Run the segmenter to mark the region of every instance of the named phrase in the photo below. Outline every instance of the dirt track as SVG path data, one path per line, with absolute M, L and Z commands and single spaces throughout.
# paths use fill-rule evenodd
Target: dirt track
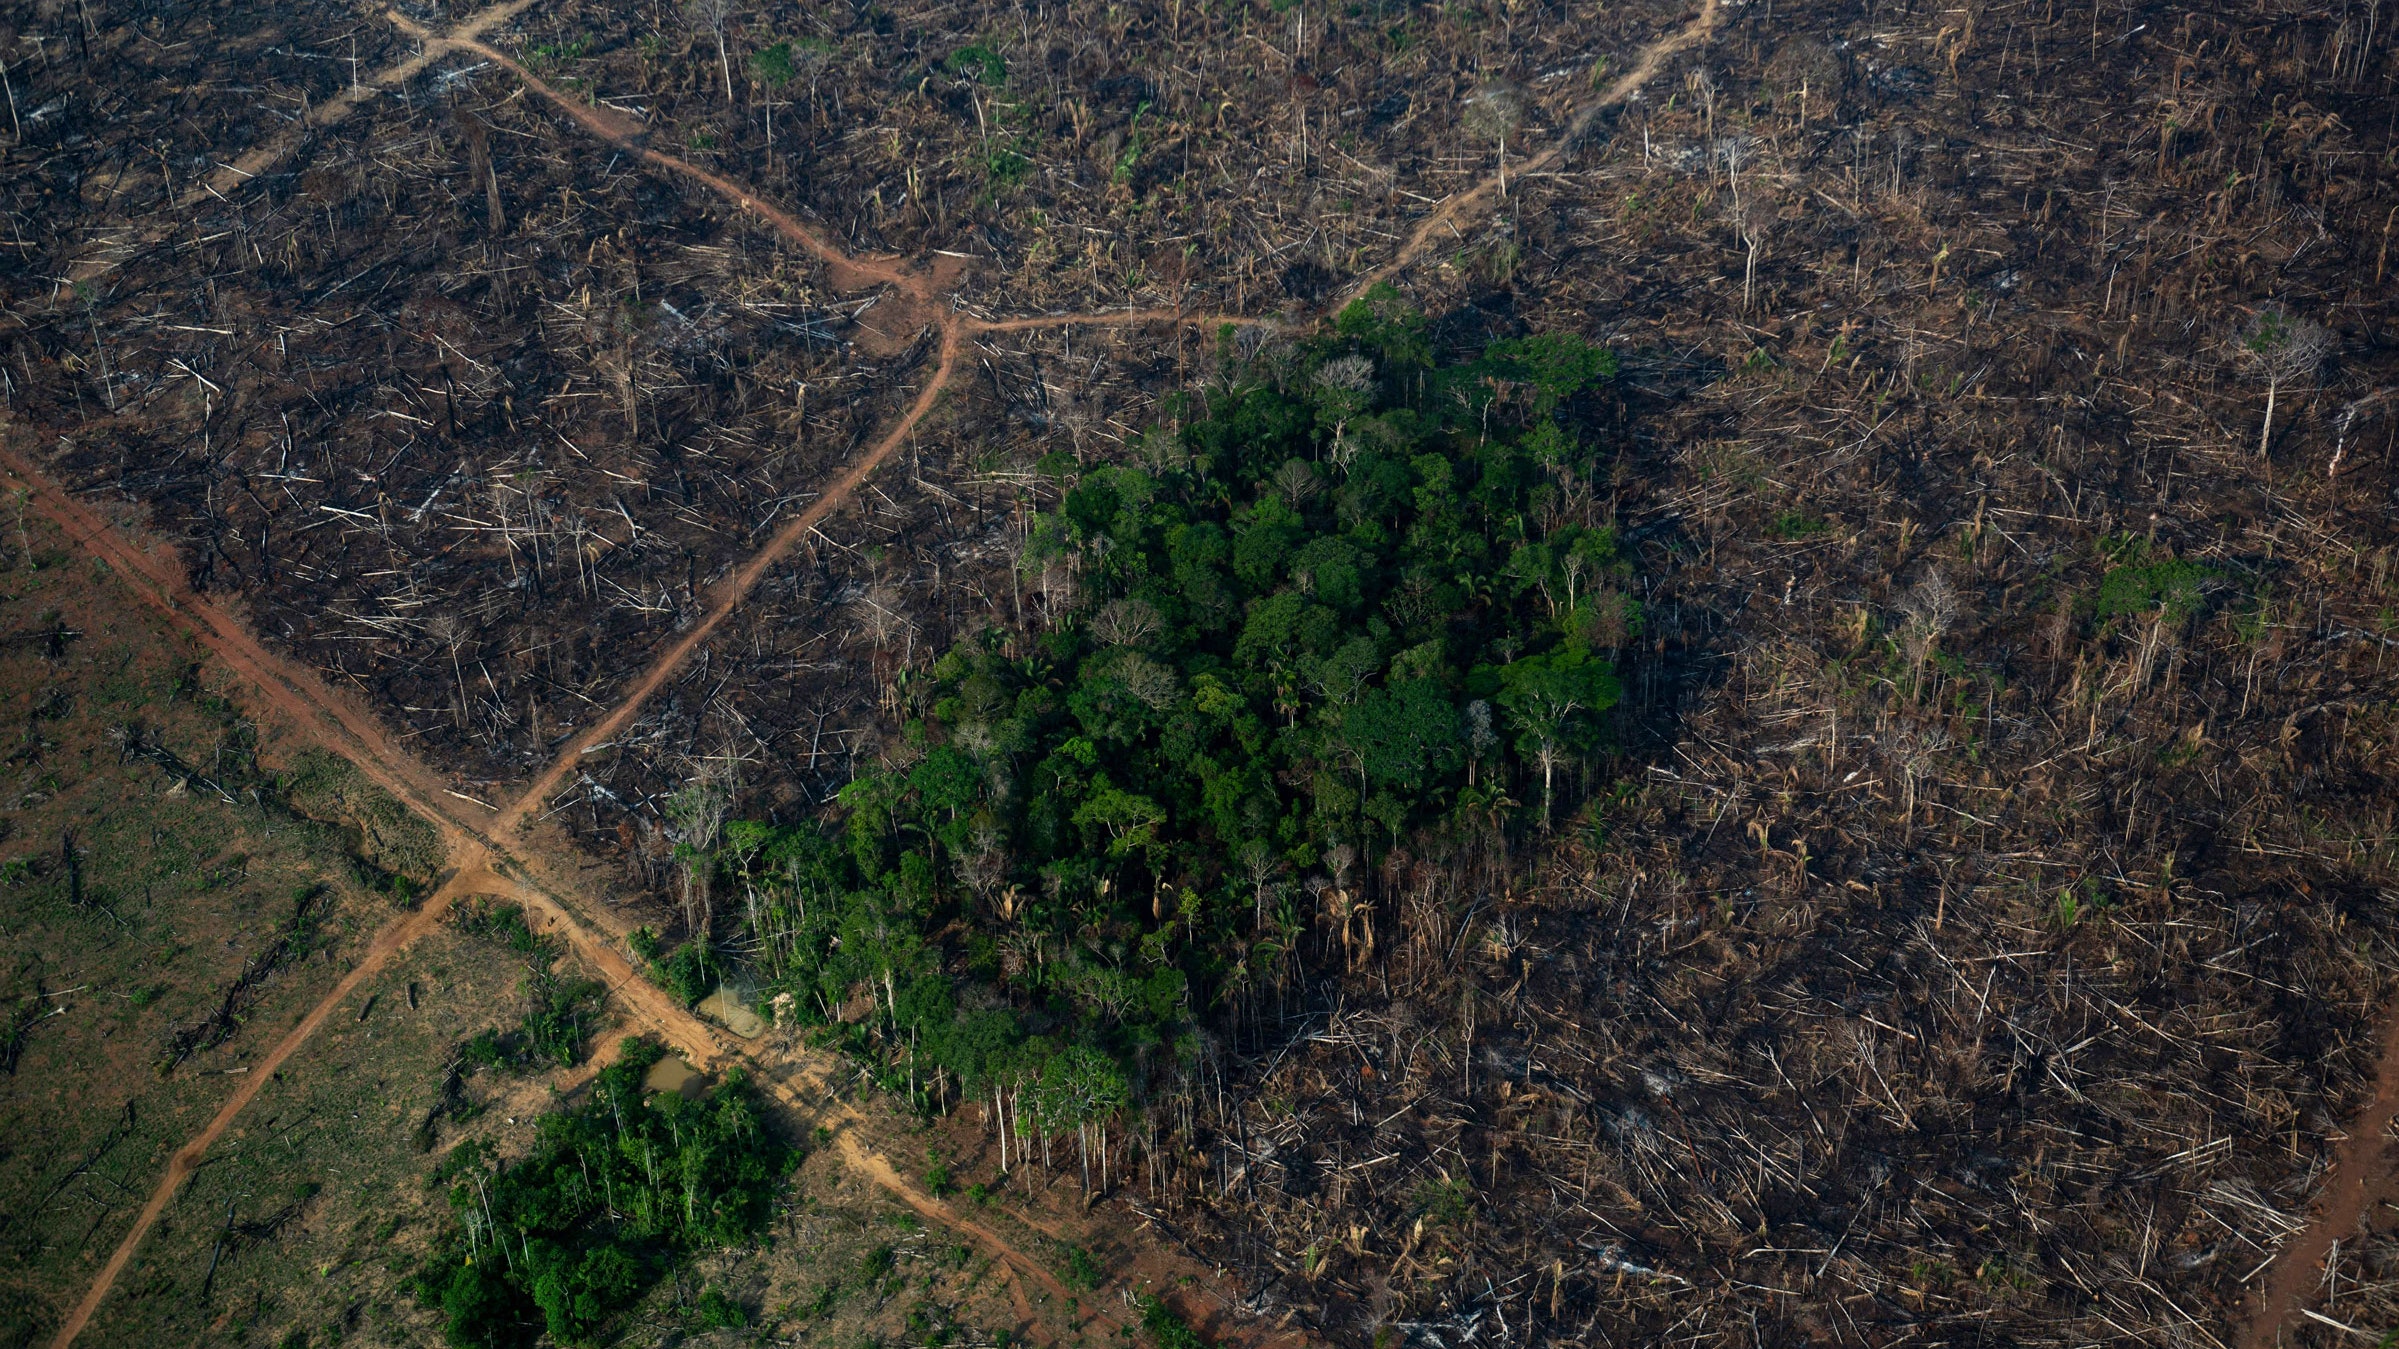
M 365 979 L 438 922 L 459 895 L 490 894 L 523 903 L 541 929 L 564 938 L 609 984 L 634 1021 L 701 1066 L 743 1053 L 641 976 L 624 956 L 623 936 L 572 897 L 574 867 L 528 833 L 549 795 L 575 768 L 586 749 L 615 733 L 671 678 L 768 573 L 900 447 L 938 404 L 973 334 L 1075 326 L 1273 324 L 1256 317 L 1143 310 L 980 318 L 958 313 L 945 290 L 959 275 L 946 258 L 926 267 L 889 257 L 852 258 L 795 218 L 718 175 L 639 144 L 639 131 L 558 92 L 477 36 L 526 8 L 530 0 L 508 0 L 437 36 L 393 12 L 388 19 L 424 42 L 420 53 L 367 78 L 373 89 L 395 87 L 450 52 L 468 52 L 501 66 L 601 141 L 671 174 L 689 178 L 764 220 L 825 264 L 836 287 L 848 291 L 888 285 L 904 299 L 897 312 L 940 331 L 939 358 L 926 384 L 897 422 L 815 500 L 718 586 L 701 621 L 661 652 L 611 711 L 573 739 L 515 801 L 496 811 L 448 788 L 362 709 L 309 672 L 267 651 L 228 610 L 192 592 L 172 554 L 139 547 L 92 509 L 63 492 L 14 448 L 0 446 L 0 469 L 49 520 L 125 579 L 143 599 L 195 634 L 270 705 L 436 826 L 457 871 L 423 907 L 377 932 L 357 966 L 274 1047 L 204 1129 L 178 1150 L 131 1228 L 52 1343 L 63 1349 L 78 1337 L 181 1184 L 258 1090 Z M 771 1091 L 796 1107 L 830 1112 L 843 1123 L 835 1138 L 843 1163 L 929 1219 L 964 1232 L 1061 1300 L 1070 1296 L 1043 1263 L 922 1191 L 859 1140 L 860 1111 L 829 1096 L 819 1067 L 760 1063 Z M 1697 18 L 1651 44 L 1634 66 L 1574 118 L 1569 133 L 1518 171 L 1533 171 L 1565 154 L 1595 112 L 1628 99 L 1674 55 L 1706 40 L 1717 24 L 1719 0 L 1705 0 Z M 1389 261 L 1349 289 L 1351 296 L 1415 263 L 1431 249 L 1435 234 L 1497 195 L 1496 176 L 1442 202 Z M 302 138 L 293 133 L 253 152 L 233 174 L 247 176 L 292 152 Z M 1162 1256 L 1140 1262 L 1151 1275 L 1206 1272 Z M 350 97 L 317 110 L 312 126 L 340 119 L 358 99 Z M 1240 1338 L 1266 1344 L 1296 1337 L 1251 1327 Z M 885 343 L 914 336 L 886 330 Z
M 1718 27 L 1720 0 L 1703 0 L 1700 12 L 1688 24 L 1646 46 L 1631 69 L 1611 83 L 1598 97 L 1567 119 L 1567 129 L 1550 145 L 1517 166 L 1518 176 L 1544 171 L 1571 152 L 1599 113 L 1629 101 L 1673 56 L 1703 43 Z M 1501 179 L 1496 173 L 1447 198 L 1417 224 L 1400 250 L 1389 260 L 1344 289 L 1334 308 L 1357 298 L 1377 284 L 1387 281 L 1430 251 L 1442 230 L 1460 233 L 1459 224 L 1492 205 L 1500 195 Z
M 58 1345 L 73 1343 L 182 1185 L 198 1167 L 209 1150 L 283 1064 L 365 980 L 383 968 L 391 958 L 440 923 L 459 894 L 479 893 L 471 879 L 455 878 L 436 891 L 418 910 L 378 931 L 363 955 L 347 975 L 258 1061 L 250 1066 L 240 1085 L 202 1129 L 172 1155 L 165 1172 L 114 1251 L 52 1342 Z
M 357 80 L 337 94 L 314 105 L 285 129 L 199 180 L 175 197 L 175 212 L 187 211 L 207 200 L 236 190 L 242 182 L 261 176 L 310 143 L 316 132 L 342 123 L 359 107 L 423 73 L 441 53 L 430 47 L 417 55 Z M 87 282 L 117 266 L 115 260 L 134 256 L 179 228 L 170 214 L 168 221 L 109 244 L 110 255 L 90 257 L 73 269 L 72 279 Z M 454 33 L 454 38 L 471 40 L 473 36 L 511 20 L 533 4 L 533 0 L 507 0 L 468 17 Z
M 772 569 L 897 450 L 934 407 L 956 366 L 961 337 L 954 321 L 945 328 L 938 363 L 929 381 L 897 423 L 807 508 L 782 526 L 771 539 L 719 585 L 703 617 L 658 656 L 611 711 L 569 741 L 560 755 L 501 816 L 502 829 L 520 831 L 529 815 L 539 812 L 559 783 L 575 771 L 586 749 L 614 737 L 637 714 L 652 694 L 670 679 Z
M 2399 1173 L 2394 1173 L 2389 1153 L 2393 1120 L 2399 1117 L 2399 1015 L 2386 1008 L 2384 1034 L 2377 1066 L 2375 1095 L 2352 1121 L 2316 1191 L 2316 1206 L 2307 1228 L 2276 1252 L 2271 1277 L 2265 1281 L 2241 1343 L 2242 1349 L 2274 1349 L 2324 1275 L 2322 1265 L 2336 1242 L 2350 1237 L 2372 1204 L 2399 1196 Z
M 148 602 L 197 635 L 218 659 L 261 692 L 269 705 L 354 762 L 370 780 L 417 811 L 443 834 L 446 846 L 465 840 L 488 847 L 488 813 L 460 814 L 451 799 L 472 807 L 471 800 L 445 788 L 437 775 L 402 750 L 371 714 L 312 675 L 267 651 L 229 611 L 191 592 L 179 561 L 167 550 L 140 547 L 95 511 L 58 488 L 15 448 L 0 442 L 0 475 L 28 494 L 30 503 L 81 547 L 98 557 Z

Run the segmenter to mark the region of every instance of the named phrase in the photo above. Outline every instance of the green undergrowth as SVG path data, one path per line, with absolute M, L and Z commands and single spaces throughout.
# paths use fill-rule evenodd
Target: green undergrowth
M 515 996 L 516 960 L 512 953 L 447 926 L 422 938 L 364 984 L 262 1088 L 209 1153 L 128 1264 L 106 1309 L 77 1343 L 95 1346 L 281 1345 L 305 1334 L 309 1344 L 438 1345 L 440 1326 L 402 1287 L 420 1266 L 427 1242 L 448 1221 L 447 1193 L 426 1188 L 432 1165 L 412 1140 L 411 1127 L 431 1103 L 458 1043 Z M 142 1194 L 164 1164 L 164 1151 L 150 1169 L 84 1182 L 111 1196 L 118 1180 Z M 514 1127 L 488 1111 L 474 1134 L 503 1141 L 530 1139 L 534 1119 Z M 80 1146 L 55 1164 L 63 1176 L 90 1150 Z M 204 1114 L 165 1144 L 170 1151 L 206 1120 Z M 88 1219 L 56 1227 L 79 1234 Z M 74 1292 L 89 1284 L 88 1263 Z
M 669 949 L 655 931 L 647 926 L 636 929 L 629 937 L 629 947 L 644 961 L 651 980 L 677 997 L 684 1007 L 692 1007 L 714 989 L 724 973 L 723 960 L 706 934 L 700 934 Z
M 1153 1295 L 1143 1295 L 1139 1301 L 1141 1323 L 1156 1349 L 1212 1349 L 1211 1345 L 1161 1299 Z

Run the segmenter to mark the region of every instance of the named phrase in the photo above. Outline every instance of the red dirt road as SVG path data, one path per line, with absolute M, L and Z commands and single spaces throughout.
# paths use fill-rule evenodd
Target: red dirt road
M 360 960 L 327 997 L 308 1012 L 264 1057 L 250 1067 L 241 1084 L 203 1128 L 174 1153 L 165 1172 L 126 1233 L 54 1339 L 53 1346 L 68 1346 L 78 1337 L 172 1199 L 218 1139 L 283 1064 L 360 984 L 383 968 L 395 954 L 440 923 L 458 894 L 475 892 L 459 880 L 443 885 L 417 912 L 378 931 Z
M 2351 1122 L 2315 1195 L 2315 1209 L 2306 1228 L 2275 1254 L 2273 1268 L 2256 1303 L 2240 1349 L 2277 1349 L 2284 1331 L 2298 1316 L 2323 1279 L 2323 1264 L 2335 1242 L 2350 1238 L 2374 1202 L 2399 1198 L 2399 1171 L 2393 1167 L 2391 1128 L 2399 1113 L 2399 1008 L 2385 1008 L 2382 1052 L 2377 1065 L 2375 1095 Z
M 29 504 L 73 541 L 102 560 L 144 599 L 194 633 L 218 660 L 259 690 L 273 709 L 328 741 L 326 746 L 353 760 L 370 780 L 432 821 L 450 843 L 461 839 L 487 844 L 489 813 L 446 787 L 438 775 L 409 756 L 370 713 L 342 694 L 265 649 L 231 613 L 191 591 L 183 567 L 170 549 L 141 547 L 90 507 L 54 485 L 12 444 L 0 438 L 0 480 L 28 494 Z
M 570 740 L 559 757 L 530 784 L 516 803 L 500 815 L 500 828 L 514 834 L 521 831 L 529 814 L 542 810 L 560 782 L 576 771 L 587 750 L 614 737 L 746 598 L 775 564 L 792 550 L 896 451 L 936 405 L 956 366 L 960 344 L 959 324 L 945 326 L 938 364 L 922 391 L 897 423 L 804 510 L 780 527 L 770 540 L 716 587 L 703 618 L 659 655 L 610 712 Z
M 1630 100 L 1674 56 L 1706 42 L 1720 22 L 1720 0 L 1702 0 L 1700 12 L 1687 24 L 1645 46 L 1633 66 L 1569 119 L 1567 130 L 1547 148 L 1515 166 L 1519 177 L 1542 172 L 1565 156 L 1601 111 Z M 1387 262 L 1345 288 L 1333 307 L 1334 311 L 1423 258 L 1434 247 L 1445 230 L 1456 236 L 1461 222 L 1492 206 L 1500 197 L 1502 179 L 1495 174 L 1445 199 L 1413 229 L 1404 245 Z
M 905 413 L 867 452 L 718 586 L 704 618 L 660 654 L 612 711 L 573 740 L 517 800 L 498 812 L 460 795 L 396 743 L 373 716 L 308 671 L 267 651 L 228 610 L 192 591 L 171 551 L 139 547 L 93 510 L 56 486 L 12 446 L 0 445 L 0 476 L 25 491 L 37 510 L 124 578 L 141 598 L 193 633 L 271 707 L 435 825 L 459 871 L 420 909 L 377 932 L 357 966 L 281 1040 L 203 1130 L 178 1150 L 137 1219 L 52 1344 L 64 1349 L 81 1333 L 184 1180 L 265 1082 L 367 978 L 438 922 L 458 895 L 487 893 L 515 899 L 606 979 L 633 1019 L 703 1067 L 737 1050 L 631 967 L 620 939 L 567 893 L 572 872 L 526 837 L 530 822 L 588 748 L 617 733 L 794 547 L 853 494 L 932 412 L 957 368 L 964 341 L 975 334 L 1077 326 L 1272 324 L 1272 319 L 1149 309 L 988 319 L 959 314 L 949 296 L 961 265 L 944 257 L 925 267 L 891 257 L 852 257 L 802 222 L 727 179 L 639 144 L 640 129 L 560 94 L 478 36 L 530 6 L 530 0 L 506 0 L 439 36 L 392 12 L 388 20 L 423 41 L 421 52 L 369 78 L 376 89 L 403 82 L 449 51 L 466 51 L 501 65 L 596 138 L 664 171 L 693 180 L 757 216 L 821 261 L 838 291 L 890 286 L 900 300 L 874 344 L 903 344 L 927 326 L 940 331 L 938 364 Z M 837 1137 L 844 1162 L 925 1216 L 969 1235 L 1062 1300 L 1069 1294 L 1041 1262 L 914 1186 L 856 1137 L 863 1115 L 829 1095 L 823 1075 L 811 1063 L 765 1063 L 772 1091 L 799 1108 L 829 1109 L 844 1124 Z M 1653 43 L 1630 71 L 1576 117 L 1572 132 L 1519 171 L 1555 162 L 1595 111 L 1630 97 L 1670 56 L 1705 41 L 1717 22 L 1718 0 L 1706 0 L 1696 20 Z M 1438 233 L 1494 197 L 1494 179 L 1443 202 L 1387 264 L 1350 288 L 1353 296 L 1425 256 Z M 1139 1263 L 1161 1285 L 1169 1274 L 1204 1273 L 1160 1252 Z M 260 148 L 257 169 L 292 152 L 296 137 Z M 345 99 L 311 116 L 317 126 L 346 115 L 355 99 Z M 1240 1338 L 1263 1344 L 1297 1337 L 1247 1326 Z

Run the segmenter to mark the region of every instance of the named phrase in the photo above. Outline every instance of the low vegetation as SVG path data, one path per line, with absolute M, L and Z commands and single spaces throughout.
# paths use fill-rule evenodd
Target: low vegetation
M 556 942 L 532 932 L 520 905 L 471 900 L 459 907 L 457 922 L 468 933 L 500 945 L 525 959 L 528 971 L 521 987 L 529 1006 L 521 1022 L 514 1029 L 487 1028 L 465 1043 L 459 1054 L 464 1063 L 486 1068 L 569 1067 L 581 1062 L 607 993 L 600 981 L 560 974 L 554 967 L 560 953 Z
M 396 915 L 398 860 L 365 847 L 355 817 L 406 818 L 395 803 L 350 773 L 347 813 L 321 795 L 286 790 L 304 765 L 189 643 L 166 633 L 36 512 L 8 509 L 0 544 L 0 701 L 12 726 L 0 765 L 0 924 L 11 944 L 0 970 L 0 1239 L 0 1344 L 47 1343 L 126 1231 L 172 1155 L 257 1073 L 257 1060 L 343 976 L 370 932 Z M 287 1170 L 243 1191 L 238 1215 L 227 1221 L 225 1193 L 194 1203 L 188 1247 L 167 1264 L 165 1291 L 150 1293 L 155 1273 L 129 1277 L 112 1326 L 126 1342 L 189 1343 L 232 1304 L 229 1289 L 252 1272 L 241 1252 L 270 1248 L 299 1177 Z M 304 1127 L 269 1106 L 275 1157 L 329 1119 L 352 1120 L 355 1098 Z M 195 1311 L 221 1236 L 215 1312 Z M 423 825 L 414 864 L 437 872 L 441 855 Z M 232 1170 L 214 1153 L 200 1174 L 210 1187 Z M 390 1051 L 365 1072 L 390 1072 Z

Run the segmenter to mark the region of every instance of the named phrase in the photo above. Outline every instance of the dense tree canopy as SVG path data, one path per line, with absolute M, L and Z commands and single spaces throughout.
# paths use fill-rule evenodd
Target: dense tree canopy
M 542 1329 L 560 1344 L 583 1343 L 617 1310 L 638 1297 L 679 1257 L 700 1247 L 748 1242 L 762 1232 L 776 1188 L 796 1157 L 763 1126 L 755 1091 L 736 1069 L 719 1087 L 697 1099 L 642 1091 L 644 1073 L 664 1052 L 647 1042 L 627 1041 L 623 1057 L 600 1074 L 588 1098 L 543 1116 L 532 1153 L 501 1166 L 477 1143 L 462 1144 L 444 1164 L 454 1219 L 415 1280 L 420 1297 L 443 1308 L 449 1342 L 478 1349 L 531 1344 Z
M 1363 900 L 1371 858 L 1421 831 L 1484 832 L 1511 810 L 1546 829 L 1571 770 L 1599 746 L 1616 692 L 1613 655 L 1639 623 L 1611 532 L 1598 520 L 1582 426 L 1614 363 L 1607 351 L 1561 335 L 1500 341 L 1468 363 L 1436 364 L 1421 320 L 1383 291 L 1348 309 L 1325 338 L 1228 362 L 1237 375 L 1174 406 L 1127 463 L 1079 468 L 1053 455 L 1063 494 L 1033 521 L 1022 562 L 1030 633 L 988 632 L 901 679 L 907 717 L 898 749 L 843 791 L 835 828 L 727 824 L 717 856 L 725 889 L 741 894 L 741 931 L 727 940 L 807 1017 L 845 1021 L 857 1046 L 883 1045 L 892 1085 L 939 1082 L 1008 1095 L 1019 1126 L 1041 1135 L 1099 1127 L 1164 1065 L 1188 1055 L 1211 1008 L 1282 980 L 1312 923 Z

